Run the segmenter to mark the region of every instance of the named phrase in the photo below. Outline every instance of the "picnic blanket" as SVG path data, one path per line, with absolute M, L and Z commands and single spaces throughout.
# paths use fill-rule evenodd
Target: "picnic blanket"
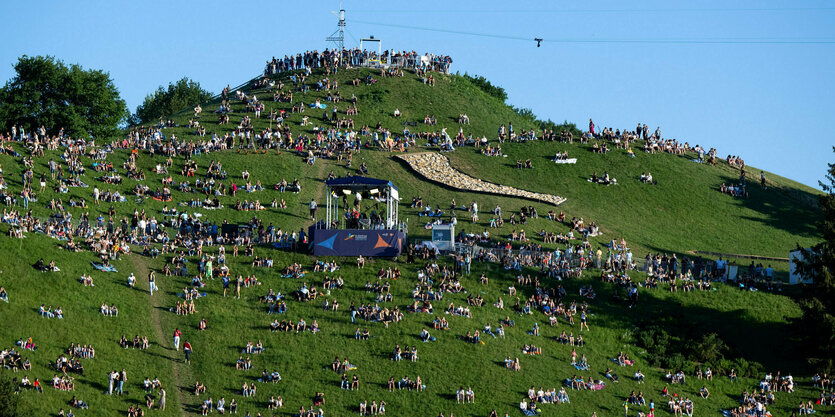
M 311 103 L 313 104 L 310 104 L 310 108 L 316 108 L 325 109 L 327 107 L 326 105 L 321 103 L 317 105 L 315 103 Z
M 577 160 L 577 158 L 568 158 L 570 159 L 560 160 L 555 160 L 554 162 L 557 164 L 576 164 Z
M 91 265 L 96 269 L 101 271 L 110 272 L 118 272 L 114 266 L 110 265 L 106 266 L 102 264 L 98 264 L 91 261 Z
M 572 365 L 578 370 L 588 370 L 589 368 L 588 364 L 582 364 L 576 363 Z

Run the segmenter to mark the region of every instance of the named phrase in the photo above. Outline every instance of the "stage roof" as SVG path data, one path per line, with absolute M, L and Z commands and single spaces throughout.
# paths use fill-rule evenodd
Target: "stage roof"
M 368 190 L 381 187 L 390 187 L 393 189 L 397 190 L 397 187 L 393 185 L 390 181 L 359 176 L 350 176 L 348 177 L 342 177 L 326 181 L 326 185 L 330 188 L 357 190 Z

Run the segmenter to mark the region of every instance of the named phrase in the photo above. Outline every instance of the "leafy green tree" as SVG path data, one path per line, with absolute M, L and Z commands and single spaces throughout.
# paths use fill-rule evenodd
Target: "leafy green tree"
M 7 131 L 16 124 L 31 131 L 44 125 L 48 132 L 54 134 L 63 128 L 65 133 L 74 136 L 87 136 L 102 137 L 117 134 L 119 125 L 126 120 L 129 114 L 125 101 L 121 99 L 118 91 L 108 73 L 100 70 L 86 70 L 76 64 L 68 66 L 51 56 L 40 56 L 30 57 L 25 55 L 20 57 L 14 67 L 16 74 L 0 91 L 0 127 Z
M 804 314 L 801 323 L 803 333 L 807 340 L 805 344 L 809 351 L 809 359 L 812 364 L 821 368 L 829 373 L 835 370 L 835 276 L 835 208 L 835 164 L 830 163 L 826 178 L 829 183 L 818 182 L 825 193 L 820 199 L 820 205 L 825 219 L 819 225 L 824 241 L 809 250 L 804 250 L 805 261 L 799 265 L 801 274 L 813 277 L 813 283 L 809 289 L 809 298 L 802 303 Z
M 701 362 L 705 362 L 714 363 L 724 357 L 724 353 L 729 349 L 721 338 L 715 333 L 709 333 L 700 338 L 692 347 L 692 354 L 691 356 Z
M 135 114 L 131 122 L 133 124 L 141 124 L 155 121 L 162 117 L 166 117 L 179 111 L 187 108 L 195 106 L 210 99 L 214 94 L 202 88 L 199 83 L 185 77 L 173 83 L 169 83 L 167 89 L 161 86 L 152 94 L 147 95 L 143 103 L 137 107 Z
M 502 87 L 494 85 L 488 80 L 485 77 L 476 75 L 472 76 L 466 73 L 462 76 L 483 91 L 489 95 L 499 99 L 503 102 L 507 100 L 508 97 L 506 91 Z
M 0 374 L 0 417 L 16 417 L 20 415 L 19 408 L 19 395 L 16 395 L 16 384 L 14 378 L 9 374 Z

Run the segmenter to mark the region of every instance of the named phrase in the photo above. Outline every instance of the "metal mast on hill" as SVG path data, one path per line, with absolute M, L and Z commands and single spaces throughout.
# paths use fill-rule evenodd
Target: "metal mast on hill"
M 326 38 L 326 42 L 330 42 L 333 43 L 334 47 L 338 52 L 344 49 L 344 33 L 346 24 L 345 21 L 345 11 L 342 7 L 342 3 L 340 0 L 340 8 L 339 12 L 330 12 L 339 17 L 338 26 L 336 31 Z

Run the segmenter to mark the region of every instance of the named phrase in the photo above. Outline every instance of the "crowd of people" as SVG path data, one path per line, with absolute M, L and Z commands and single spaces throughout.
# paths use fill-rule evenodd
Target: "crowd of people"
M 166 133 L 175 123 L 161 120 L 157 126 L 132 128 L 126 139 L 101 146 L 92 140 L 72 139 L 61 133 L 49 135 L 43 126 L 33 131 L 16 126 L 0 140 L 6 154 L 16 155 L 15 147 L 32 154 L 23 159 L 22 188 L 18 196 L 10 192 L 0 170 L 0 185 L 6 205 L 24 208 L 3 209 L 2 221 L 12 226 L 9 233 L 39 232 L 61 241 L 67 250 L 89 250 L 98 257 L 97 270 L 108 271 L 111 261 L 139 247 L 146 256 L 166 255 L 168 260 L 161 274 L 191 278 L 170 311 L 181 316 L 195 314 L 214 278 L 221 278 L 224 297 L 231 284 L 238 300 L 242 290 L 262 284 L 254 274 L 233 274 L 225 256 L 245 257 L 253 268 L 273 268 L 273 258 L 254 255 L 258 244 L 297 249 L 308 243 L 305 231 L 289 231 L 257 219 L 258 212 L 269 209 L 257 199 L 236 200 L 229 208 L 253 212 L 253 218 L 233 233 L 224 231 L 229 222 L 208 223 L 187 208 L 223 209 L 220 199 L 237 198 L 237 193 L 269 192 L 246 169 L 239 175 L 227 172 L 218 160 L 205 165 L 191 158 L 206 153 L 236 149 L 240 152 L 289 152 L 313 166 L 320 157 L 350 164 L 353 157 L 366 149 L 404 150 L 422 140 L 450 151 L 462 146 L 482 147 L 483 155 L 503 155 L 501 144 L 544 140 L 574 143 L 572 131 L 514 131 L 512 123 L 499 126 L 496 146 L 464 132 L 471 119 L 463 111 L 458 118 L 459 130 L 453 137 L 443 128 L 434 132 L 394 132 L 380 125 L 355 128 L 351 117 L 360 111 L 358 96 L 342 97 L 332 73 L 355 66 L 390 67 L 379 76 L 404 76 L 403 70 L 413 71 L 428 86 L 435 86 L 434 72 L 449 73 L 450 56 L 388 51 L 324 50 L 271 59 L 251 91 L 224 89 L 218 111 L 219 124 L 230 124 L 230 114 L 243 110 L 240 124 L 227 133 L 209 132 L 199 118 L 204 111 L 198 104 L 188 125 L 196 137 L 185 140 Z M 601 232 L 596 222 L 552 212 L 538 213 L 535 207 L 523 204 L 518 212 L 504 212 L 499 206 L 489 211 L 491 228 L 503 228 L 506 222 L 515 228 L 504 239 L 499 233 L 461 234 L 461 241 L 472 250 L 454 257 L 450 265 L 438 261 L 436 252 L 408 245 L 407 258 L 428 261 L 419 271 L 409 306 L 389 306 L 395 302 L 390 282 L 411 277 L 411 272 L 392 268 L 377 270 L 376 282 L 368 281 L 365 289 L 376 298 L 341 311 L 335 293 L 345 285 L 342 277 L 325 277 L 320 290 L 305 283 L 292 294 L 297 303 L 323 299 L 323 311 L 346 315 L 345 319 L 382 323 L 385 328 L 404 319 L 403 311 L 431 314 L 433 330 L 440 332 L 451 328 L 446 316 L 478 321 L 478 310 L 493 303 L 474 291 L 468 278 L 473 263 L 492 262 L 517 276 L 516 285 L 507 290 L 508 307 L 521 317 L 540 313 L 553 328 L 564 327 L 552 340 L 571 347 L 584 348 L 597 292 L 590 286 L 579 289 L 579 302 L 568 295 L 560 282 L 578 278 L 589 268 L 601 269 L 601 280 L 621 286 L 634 307 L 639 287 L 650 289 L 668 283 L 670 291 L 710 290 L 714 284 L 697 261 L 659 254 L 645 259 L 646 282 L 638 284 L 628 276 L 638 267 L 624 239 L 613 241 L 602 250 L 588 240 Z M 600 154 L 623 148 L 634 157 L 631 147 L 641 139 L 644 153 L 698 153 L 700 162 L 716 163 L 716 151 L 661 137 L 660 126 L 651 134 L 644 123 L 632 131 L 607 128 L 598 131 L 590 119 L 589 131 L 577 138 Z M 566 389 L 603 390 L 608 382 L 618 382 L 617 375 L 608 367 L 604 373 L 606 381 L 574 375 L 559 389 L 530 388 L 518 407 L 525 416 L 539 414 L 538 404 L 570 403 Z M 100 190 L 96 182 L 117 186 L 124 181 L 117 164 L 107 160 L 118 150 L 131 150 L 121 168 L 125 178 L 139 182 L 134 189 L 135 197 L 177 203 L 177 208 L 154 212 L 138 209 L 127 216 L 115 203 L 128 201 L 117 187 Z M 50 200 L 48 219 L 37 218 L 29 208 L 51 181 L 61 194 L 71 187 L 87 188 L 84 158 L 92 159 L 89 202 L 109 215 L 71 210 L 77 208 L 89 209 L 86 199 Z M 268 91 L 276 103 L 292 104 L 292 111 L 305 112 L 303 125 L 311 124 L 310 110 L 325 109 L 315 134 L 294 133 L 285 110 L 268 112 L 271 129 L 255 129 L 252 122 L 268 111 L 257 90 Z M 68 372 L 83 374 L 82 360 L 96 358 L 92 345 L 72 345 L 54 364 L 65 375 L 52 377 L 54 389 L 73 390 L 76 384 Z M 502 338 L 516 323 L 509 315 L 496 326 L 477 324 L 461 339 L 482 346 L 486 337 Z M 299 264 L 286 265 L 282 276 L 297 280 L 309 272 L 331 274 L 341 268 L 334 260 L 315 260 L 309 269 Z M 290 333 L 320 332 L 319 320 L 299 318 L 271 321 L 270 331 Z M 361 379 L 350 362 L 336 358 L 331 369 L 341 374 L 340 388 L 359 391 Z M 145 409 L 165 409 L 165 392 L 159 379 L 145 379 Z M 760 412 L 771 396 L 745 393 L 734 417 Z M 238 393 L 244 397 L 257 397 L 258 384 L 281 381 L 279 370 L 264 370 L 259 380 L 245 382 Z M 262 341 L 246 343 L 234 367 L 244 372 L 253 368 L 252 357 L 265 351 Z M 208 396 L 199 407 L 201 414 L 237 412 L 236 399 L 214 401 Z M 428 388 L 420 376 L 388 380 L 388 390 L 422 391 Z M 521 227 L 542 216 L 564 231 L 542 229 L 540 245 Z M 286 314 L 289 308 L 284 296 L 271 290 L 260 300 L 267 305 L 267 313 Z M 13 349 L 0 353 L 3 367 L 31 371 L 31 364 Z M 168 158 L 152 170 L 162 181 L 155 187 L 144 184 L 156 179 L 139 168 L 138 160 L 148 155 Z M 693 416 L 694 401 L 672 394 L 668 401 L 670 413 Z M 107 393 L 122 395 L 127 385 L 127 370 L 109 372 Z M 456 223 L 456 212 L 465 214 L 474 225 L 480 222 L 477 202 L 458 207 L 453 199 L 448 215 Z M 60 161 L 51 160 L 37 183 L 33 158 L 64 148 Z M 418 346 L 395 345 L 392 360 L 418 362 Z M 792 378 L 766 376 L 767 391 L 794 391 Z M 385 415 L 386 401 L 361 401 L 358 412 L 362 415 Z M 311 407 L 300 407 L 299 416 L 321 416 L 325 393 L 316 393 Z M 123 335 L 119 341 L 121 348 L 149 349 L 149 338 L 137 335 L 131 339 Z M 521 346 L 522 358 L 543 356 L 542 342 L 538 340 Z M 828 377 L 817 378 L 822 391 L 819 404 L 835 403 Z M 291 183 L 284 179 L 273 187 L 276 191 L 300 193 L 303 183 L 296 177 Z M 454 392 L 458 405 L 475 403 L 474 389 L 461 387 Z M 434 211 L 415 195 L 411 207 L 422 207 L 430 218 L 445 215 L 438 205 Z M 40 305 L 39 312 L 44 318 L 63 318 L 64 310 Z M 353 339 L 366 342 L 374 337 L 367 324 L 356 328 Z M 297 100 L 311 90 L 327 93 L 327 99 L 305 103 Z M 721 192 L 745 197 L 743 174 L 740 187 L 722 185 Z M 595 171 L 590 181 L 608 186 L 618 183 L 605 172 L 599 177 Z M 102 303 L 99 312 L 106 317 L 119 317 L 115 304 Z M 53 261 L 40 260 L 33 266 L 40 271 L 60 271 Z M 643 392 L 633 393 L 626 400 L 626 405 L 645 406 Z M 619 366 L 634 366 L 634 361 L 622 351 L 612 360 Z M 466 305 L 444 301 L 444 295 L 467 293 Z M 522 360 L 507 356 L 504 363 L 509 370 L 522 371 Z M 572 363 L 579 371 L 591 369 L 584 353 L 578 361 L 573 352 Z M 39 380 L 24 376 L 20 385 L 42 391 Z M 184 160 L 180 175 L 187 179 L 178 183 L 168 171 Z M 669 384 L 684 384 L 684 371 L 670 372 Z M 744 161 L 730 155 L 725 162 L 744 173 Z M 284 407 L 284 399 L 272 396 L 266 404 L 270 410 Z M 133 273 L 127 279 L 130 289 L 145 286 Z M 517 159 L 516 168 L 534 169 L 533 160 Z M 190 340 L 183 343 L 186 364 L 194 353 Z M 142 406 L 130 404 L 128 416 L 145 415 Z M 425 327 L 417 338 L 426 343 L 436 340 Z M 149 292 L 159 291 L 153 271 L 147 279 Z M 195 380 L 194 395 L 205 395 L 208 387 Z M 815 408 L 810 401 L 799 408 L 799 414 L 811 414 Z M 183 332 L 177 329 L 172 344 L 178 353 Z M 287 209 L 286 201 L 274 199 L 268 208 Z M 642 183 L 658 183 L 648 171 L 640 176 Z M 86 286 L 94 286 L 91 274 L 83 274 L 79 280 Z M 423 122 L 427 127 L 439 124 L 435 117 L 427 114 Z M 527 334 L 538 338 L 542 331 L 536 322 Z M 371 85 L 377 82 L 371 75 L 353 85 Z M 568 161 L 567 151 L 557 154 L 553 161 Z M 196 329 L 211 332 L 204 317 Z M 87 408 L 86 403 L 73 398 L 73 408 Z M 0 286 L 0 299 L 9 303 L 7 291 Z M 326 76 L 317 80 L 312 70 L 325 70 Z M 699 394 L 704 400 L 710 395 L 706 384 Z M 359 256 L 356 268 L 364 268 L 367 260 Z M 337 110 L 336 103 L 350 102 L 346 110 Z M 705 370 L 705 384 L 713 379 L 709 369 Z M 638 369 L 634 379 L 643 383 L 644 376 Z M 31 339 L 21 347 L 35 351 Z M 285 84 L 274 76 L 290 74 Z M 433 301 L 448 306 L 436 312 Z M 506 310 L 501 297 L 493 306 Z M 487 287 L 489 280 L 483 274 L 479 284 Z M 317 215 L 313 201 L 310 207 L 312 219 Z M 357 172 L 369 172 L 363 161 Z M 404 118 L 398 107 L 392 117 Z

